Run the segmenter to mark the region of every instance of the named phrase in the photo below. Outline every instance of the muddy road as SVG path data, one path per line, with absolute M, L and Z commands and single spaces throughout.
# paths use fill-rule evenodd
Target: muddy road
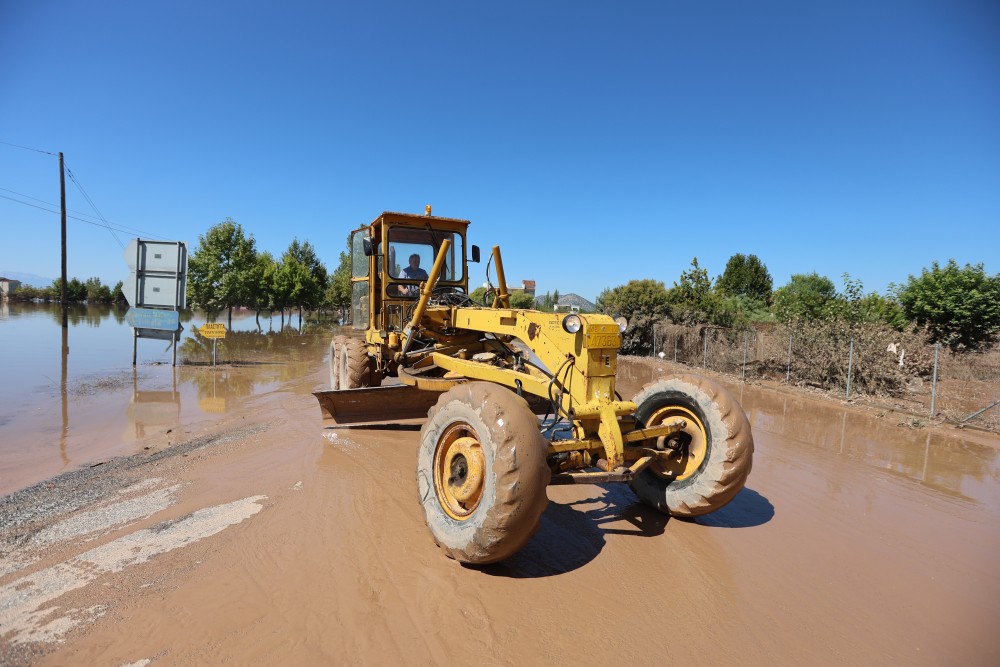
M 311 391 L 324 385 L 324 370 L 282 381 L 207 424 L 173 433 L 176 441 L 62 476 L 3 498 L 0 513 L 0 664 L 213 665 L 393 664 L 422 665 L 631 664 L 1000 665 L 1000 455 L 996 436 L 912 427 L 901 415 L 864 411 L 774 388 L 731 385 L 753 424 L 757 452 L 748 485 L 727 508 L 694 521 L 670 519 L 641 505 L 624 486 L 552 487 L 540 529 L 524 550 L 502 564 L 471 569 L 446 558 L 429 537 L 418 502 L 415 477 L 417 430 L 324 430 Z M 625 397 L 669 369 L 644 362 L 623 361 L 619 387 Z

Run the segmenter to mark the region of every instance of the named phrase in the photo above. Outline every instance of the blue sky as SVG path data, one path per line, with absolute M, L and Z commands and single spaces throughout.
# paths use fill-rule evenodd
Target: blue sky
M 332 270 L 347 233 L 384 210 L 418 212 L 429 202 L 437 215 L 472 219 L 471 240 L 485 249 L 500 244 L 509 281 L 536 279 L 540 293 L 556 289 L 594 299 L 602 289 L 644 277 L 672 284 L 694 257 L 715 277 L 733 253 L 758 254 L 780 287 L 795 273 L 818 272 L 840 284 L 844 271 L 878 293 L 937 261 L 984 262 L 989 273 L 1000 272 L 1000 3 L 990 0 L 772 1 L 548 2 L 48 2 L 0 1 L 0 142 L 65 154 L 67 165 L 106 220 L 116 227 L 122 244 L 136 236 L 188 241 L 191 250 L 208 227 L 230 216 L 256 238 L 258 248 L 280 255 L 294 237 L 312 242 Z M 24 204 L 58 209 L 57 158 L 0 143 L 0 269 L 56 277 L 59 272 L 59 216 Z M 112 283 L 128 275 L 118 241 L 105 228 L 70 219 L 68 273 Z M 91 220 L 95 213 L 73 182 L 67 182 L 68 207 Z M 481 283 L 485 263 L 472 272 Z

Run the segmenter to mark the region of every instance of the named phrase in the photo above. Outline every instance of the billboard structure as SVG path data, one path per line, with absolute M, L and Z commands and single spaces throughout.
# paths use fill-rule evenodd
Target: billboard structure
M 182 328 L 179 319 L 180 310 L 186 307 L 187 252 L 185 243 L 177 241 L 155 241 L 136 238 L 130 241 L 123 254 L 130 269 L 130 276 L 123 284 L 122 291 L 130 306 L 126 319 L 133 328 L 133 366 L 136 364 L 138 338 L 149 338 L 173 341 L 173 365 L 176 365 L 177 346 Z

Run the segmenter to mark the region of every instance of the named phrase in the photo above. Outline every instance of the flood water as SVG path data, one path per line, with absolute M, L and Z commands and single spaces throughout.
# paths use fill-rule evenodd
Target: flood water
M 178 424 L 210 420 L 230 410 L 236 402 L 273 390 L 285 382 L 311 372 L 324 361 L 331 328 L 307 326 L 300 332 L 297 317 L 287 318 L 282 331 L 280 318 L 261 318 L 260 333 L 253 313 L 234 315 L 231 332 L 215 342 L 213 367 L 213 341 L 196 336 L 193 329 L 207 321 L 203 313 L 182 314 L 182 334 L 177 351 L 177 367 L 172 365 L 173 353 L 171 341 L 141 338 L 136 343 L 136 366 L 132 367 L 133 331 L 125 320 L 126 309 L 107 306 L 79 306 L 68 309 L 68 328 L 61 327 L 61 310 L 57 304 L 0 302 L 0 459 L 0 495 L 76 467 L 135 451 L 136 442 L 160 434 L 165 445 L 179 440 Z
M 836 458 L 879 470 L 931 492 L 953 500 L 983 505 L 994 511 L 1000 510 L 1000 439 L 951 428 L 942 429 L 910 428 L 904 415 L 887 411 L 866 412 L 816 397 L 771 390 L 735 381 L 726 384 L 747 413 L 756 441 L 768 434 Z M 619 382 L 622 395 L 631 395 L 644 384 L 676 368 L 662 362 L 620 365 Z M 828 483 L 836 486 L 837 480 L 831 478 Z M 993 440 L 991 445 L 982 440 Z
M 136 367 L 131 366 L 133 336 L 122 309 L 103 306 L 70 309 L 67 330 L 60 327 L 61 311 L 56 304 L 3 303 L 0 312 L 0 365 L 4 381 L 0 383 L 0 493 L 8 493 L 67 470 L 147 447 L 167 446 L 187 435 L 179 427 L 210 423 L 252 397 L 284 387 L 326 365 L 327 346 L 334 327 L 312 326 L 300 331 L 286 319 L 283 331 L 279 319 L 262 318 L 260 333 L 253 313 L 236 316 L 226 338 L 217 341 L 216 366 L 212 366 L 212 341 L 194 335 L 193 328 L 205 322 L 204 314 L 187 314 L 174 368 L 169 341 L 138 339 Z M 746 411 L 758 437 L 766 432 L 888 473 L 955 500 L 1000 507 L 1000 450 L 967 437 L 964 432 L 902 428 L 898 416 L 869 414 L 816 398 L 766 390 L 734 381 L 729 387 Z M 619 390 L 629 397 L 645 383 L 677 368 L 660 362 L 620 360 Z M 296 388 L 302 394 L 320 387 Z

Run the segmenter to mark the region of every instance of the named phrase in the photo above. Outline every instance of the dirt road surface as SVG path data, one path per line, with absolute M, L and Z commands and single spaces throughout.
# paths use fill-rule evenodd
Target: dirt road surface
M 0 659 L 3 665 L 264 665 L 353 664 L 450 665 L 622 664 L 645 665 L 1000 665 L 1000 442 L 993 436 L 947 429 L 915 428 L 899 415 L 875 413 L 774 388 L 730 385 L 749 415 L 757 445 L 749 485 L 724 509 L 694 521 L 673 520 L 640 505 L 624 486 L 551 487 L 541 527 L 523 551 L 502 564 L 474 569 L 450 560 L 435 546 L 424 524 L 414 479 L 418 431 L 325 429 L 311 391 L 323 387 L 324 370 L 318 370 L 247 399 L 198 428 L 177 424 L 169 448 L 160 433 L 150 449 L 75 471 L 5 497 L 0 504 Z M 667 367 L 622 361 L 620 391 L 628 397 Z

